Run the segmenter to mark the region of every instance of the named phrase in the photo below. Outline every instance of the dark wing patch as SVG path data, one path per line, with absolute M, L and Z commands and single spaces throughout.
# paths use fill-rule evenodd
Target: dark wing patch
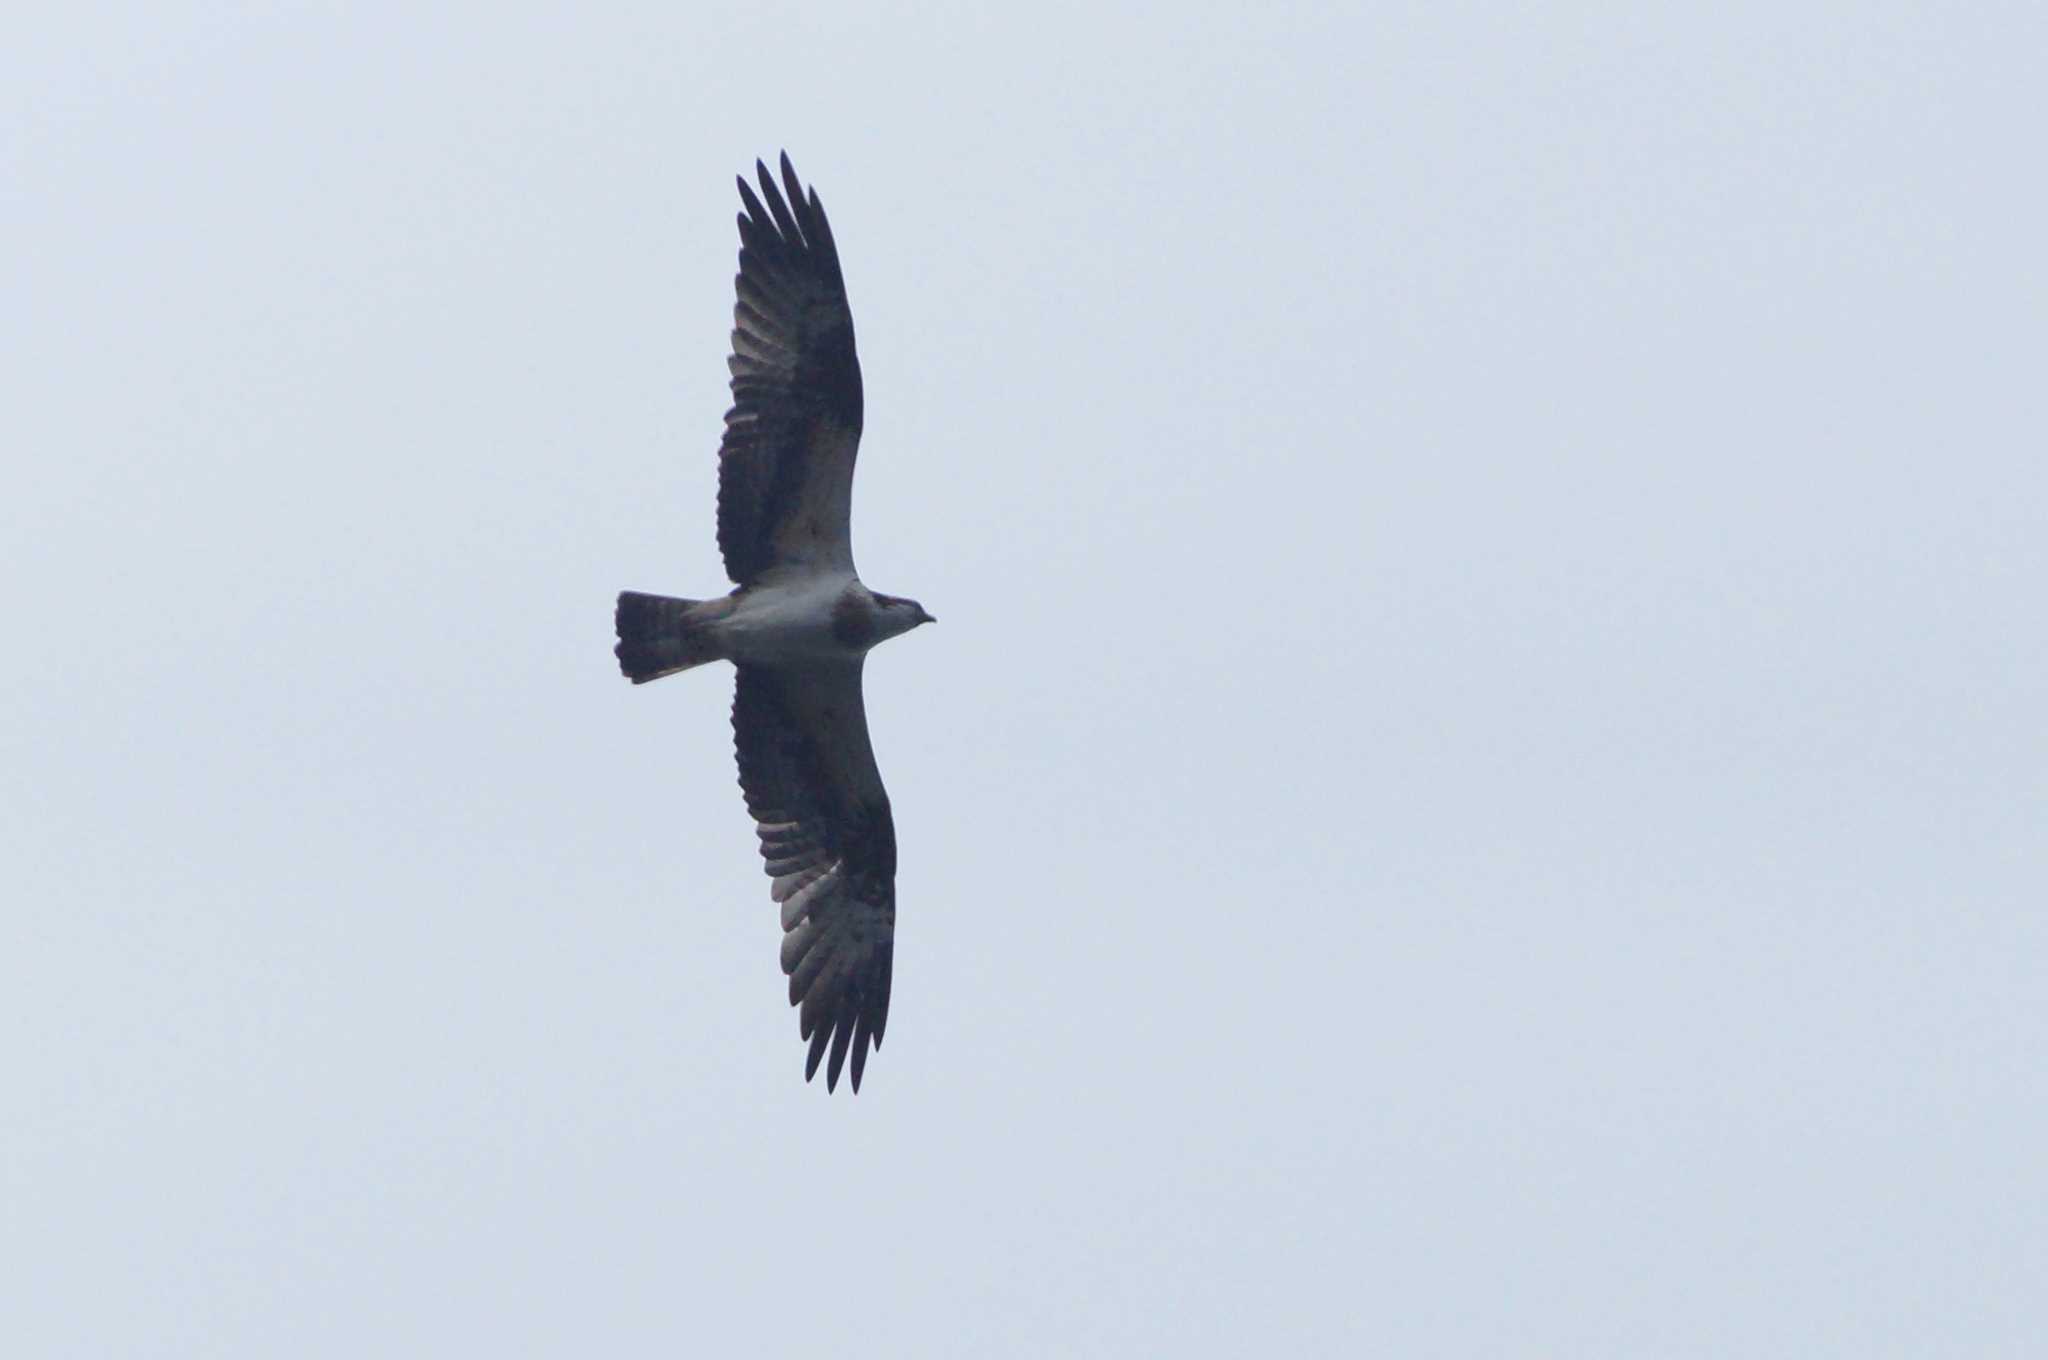
M 718 539 L 729 577 L 744 586 L 778 565 L 835 565 L 851 572 L 850 493 L 863 413 L 862 382 L 839 257 L 816 191 L 805 194 L 785 153 L 779 165 L 786 195 L 758 161 L 759 198 L 742 177 L 737 183 L 746 211 L 737 218 L 741 242 L 730 369 L 734 404 L 727 414 L 720 458 Z
M 733 716 L 740 781 L 786 930 L 780 954 L 792 1005 L 800 1006 L 800 1033 L 808 1042 L 807 1081 L 826 1058 L 828 1090 L 833 1089 L 850 1052 L 852 1088 L 858 1092 L 868 1050 L 880 1048 L 888 1014 L 893 950 L 896 849 L 891 810 L 869 743 L 861 686 L 861 663 L 857 660 L 799 668 L 739 666 Z

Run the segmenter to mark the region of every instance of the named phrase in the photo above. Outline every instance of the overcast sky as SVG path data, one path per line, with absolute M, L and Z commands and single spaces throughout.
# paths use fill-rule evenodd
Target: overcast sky
M 45 6 L 9 27 L 0 92 L 0 609 L 9 639 L 0 723 L 0 1290 L 10 1357 L 1074 1355 L 2036 1356 L 2048 1323 L 2048 468 L 2040 8 L 2020 4 L 1454 5 L 852 6 Z M 810 1085 L 776 957 L 780 931 L 732 771 L 725 668 L 629 688 L 610 655 L 614 592 L 718 593 L 713 507 L 735 250 L 733 174 L 786 146 L 831 210 L 868 381 L 855 540 L 864 578 L 944 620 L 876 653 L 867 703 L 902 847 L 894 1008 L 859 1097 Z

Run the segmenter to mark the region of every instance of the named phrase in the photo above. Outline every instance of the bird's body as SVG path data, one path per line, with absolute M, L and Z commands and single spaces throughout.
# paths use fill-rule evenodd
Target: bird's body
M 733 661 L 738 671 L 733 719 L 740 779 L 783 921 L 782 963 L 809 1047 L 807 1079 L 827 1055 L 828 1088 L 834 1087 L 849 1052 L 857 1091 L 869 1049 L 879 1047 L 887 1017 L 892 971 L 896 851 L 893 817 L 869 741 L 861 689 L 865 654 L 879 643 L 933 619 L 914 601 L 872 592 L 857 578 L 850 546 L 851 484 L 862 424 L 863 390 L 836 247 L 815 192 L 805 195 L 785 154 L 781 163 L 783 193 L 758 162 L 759 199 L 742 179 L 741 257 L 730 366 L 734 397 L 721 450 L 718 539 L 735 590 L 721 598 L 701 601 L 623 591 L 615 614 L 620 668 L 636 684 L 716 661 Z
M 768 581 L 732 596 L 734 608 L 721 627 L 735 662 L 774 665 L 833 658 L 856 659 L 884 637 L 897 635 L 923 620 L 884 605 L 855 577 L 821 573 L 784 582 Z

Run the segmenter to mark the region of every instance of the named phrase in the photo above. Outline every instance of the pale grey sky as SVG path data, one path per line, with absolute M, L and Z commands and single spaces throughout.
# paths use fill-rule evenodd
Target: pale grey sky
M 1 1290 L 10 1357 L 786 1355 L 2022 1356 L 2048 1331 L 2048 836 L 2048 415 L 2038 6 L 1845 4 L 1451 6 L 861 6 L 42 7 L 0 51 L 5 496 L 0 498 L 0 604 L 12 645 L 0 734 Z M 713 495 L 735 248 L 733 174 L 785 146 L 832 211 L 869 388 L 855 535 L 864 577 L 942 617 L 869 666 L 869 711 L 901 831 L 900 930 L 890 1034 L 857 1099 L 809 1085 L 775 959 L 779 930 L 732 773 L 724 673 L 627 687 L 609 655 L 614 591 L 716 592 Z

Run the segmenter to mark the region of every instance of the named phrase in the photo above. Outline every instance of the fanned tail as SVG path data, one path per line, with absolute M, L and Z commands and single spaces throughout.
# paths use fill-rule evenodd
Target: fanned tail
M 615 618 L 618 641 L 615 651 L 623 674 L 636 685 L 725 657 L 715 625 L 729 610 L 727 600 L 699 601 L 626 591 L 619 594 Z

